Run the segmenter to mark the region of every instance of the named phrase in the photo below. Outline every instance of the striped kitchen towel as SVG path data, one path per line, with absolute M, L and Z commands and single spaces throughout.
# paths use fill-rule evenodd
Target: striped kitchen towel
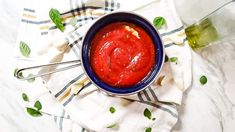
M 177 63 L 169 61 L 165 63 L 159 76 L 151 86 L 137 94 L 125 97 L 111 97 L 98 90 L 89 80 L 85 75 L 81 67 L 79 67 L 36 79 L 34 83 L 30 84 L 34 89 L 26 89 L 28 94 L 42 101 L 43 106 L 43 110 L 51 114 L 58 125 L 61 131 L 76 131 L 80 130 L 97 131 L 101 132 L 108 131 L 118 131 L 122 132 L 129 131 L 144 131 L 149 127 L 154 131 L 170 131 L 177 121 L 178 117 L 178 113 L 176 107 L 181 105 L 183 92 L 191 85 L 191 52 L 186 40 L 183 26 L 174 9 L 174 0 L 168 0 L 161 1 L 151 0 L 130 0 L 128 1 L 120 0 L 62 0 L 58 2 L 42 1 L 27 5 L 23 9 L 20 31 L 18 39 L 18 43 L 23 42 L 27 43 L 31 50 L 30 57 L 25 59 L 16 49 L 16 57 L 19 60 L 17 66 L 22 67 L 61 61 L 76 60 L 80 58 L 79 53 L 82 38 L 94 19 L 115 10 L 132 11 L 143 16 L 151 22 L 157 16 L 163 16 L 167 22 L 167 26 L 159 31 L 164 43 L 166 54 L 168 58 L 177 57 L 178 59 Z M 51 8 L 57 8 L 61 13 L 65 27 L 65 30 L 62 34 L 49 19 L 48 13 Z M 32 72 L 43 72 L 52 70 L 60 67 L 52 67 L 48 68 L 44 68 Z M 144 112 L 147 107 L 151 112 L 151 120 L 144 116 Z M 35 89 L 42 89 L 49 92 L 39 96 Z M 109 112 L 110 106 L 117 110 L 113 114 Z M 40 82 L 43 82 L 43 87 L 38 87 Z M 79 89 L 84 89 L 78 95 Z M 53 103 L 47 103 L 53 99 Z M 48 96 L 53 94 L 53 97 Z

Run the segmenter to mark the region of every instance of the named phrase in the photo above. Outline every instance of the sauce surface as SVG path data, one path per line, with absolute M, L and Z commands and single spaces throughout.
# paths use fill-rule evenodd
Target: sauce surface
M 147 76 L 147 75 L 151 70 L 155 62 L 155 49 L 152 40 L 145 30 L 138 26 L 131 23 L 123 22 L 115 22 L 107 25 L 97 32 L 91 43 L 90 54 L 90 60 L 91 66 L 97 76 L 104 82 L 112 86 L 123 87 L 132 86 L 136 84 L 140 81 Z

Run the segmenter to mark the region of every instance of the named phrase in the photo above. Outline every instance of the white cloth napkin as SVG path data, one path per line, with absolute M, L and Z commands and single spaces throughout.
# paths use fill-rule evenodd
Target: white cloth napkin
M 124 97 L 122 98 L 109 96 L 100 91 L 87 80 L 81 67 L 75 68 L 48 76 L 41 78 L 37 78 L 36 81 L 28 85 L 26 92 L 33 100 L 40 100 L 44 108 L 41 110 L 51 114 L 58 125 L 61 131 L 74 131 L 86 129 L 92 131 L 144 131 L 147 127 L 151 127 L 153 131 L 170 131 L 177 121 L 178 117 L 176 106 L 181 104 L 183 92 L 190 86 L 192 77 L 191 72 L 191 54 L 190 49 L 187 43 L 183 27 L 175 11 L 173 0 L 166 0 L 162 1 L 148 0 L 143 1 L 139 0 L 131 0 L 127 1 L 121 0 L 82 0 L 84 1 L 72 0 L 70 1 L 65 0 L 61 1 L 42 1 L 33 3 L 31 2 L 23 8 L 20 31 L 18 39 L 18 44 L 22 41 L 28 44 L 31 50 L 30 58 L 26 58 L 21 55 L 17 46 L 15 53 L 18 60 L 17 68 L 54 62 L 73 60 L 79 59 L 79 45 L 82 37 L 93 20 L 101 16 L 114 10 L 133 11 L 145 17 L 151 22 L 157 16 L 163 16 L 167 22 L 167 27 L 159 30 L 163 40 L 165 47 L 166 54 L 169 58 L 174 57 L 178 58 L 178 63 L 166 62 L 159 77 L 165 77 L 159 86 L 158 79 L 147 89 L 135 95 Z M 48 14 L 51 7 L 59 9 L 63 13 L 62 17 L 65 17 L 66 29 L 64 33 L 60 32 L 50 20 Z M 143 114 L 145 107 L 149 109 L 156 120 L 148 120 Z M 74 16 L 78 22 L 75 27 L 68 24 Z M 111 129 L 106 127 L 112 124 L 118 124 L 118 128 Z M 110 106 L 115 107 L 116 111 L 113 115 L 109 111 Z M 35 73 L 54 69 L 52 68 L 45 68 L 38 71 L 31 71 Z M 75 95 L 81 87 L 86 87 L 79 95 Z

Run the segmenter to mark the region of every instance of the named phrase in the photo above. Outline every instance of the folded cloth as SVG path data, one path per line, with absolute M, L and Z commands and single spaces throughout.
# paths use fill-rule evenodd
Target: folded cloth
M 40 78 L 37 78 L 35 82 L 31 83 L 29 87 L 34 87 L 34 89 L 27 89 L 26 92 L 35 100 L 40 100 L 43 105 L 43 111 L 52 115 L 60 130 L 65 131 L 82 130 L 86 129 L 92 131 L 143 131 L 150 126 L 153 131 L 170 131 L 177 121 L 178 117 L 176 106 L 181 104 L 183 92 L 190 86 L 192 77 L 191 74 L 191 52 L 186 40 L 183 26 L 175 11 L 173 0 L 166 0 L 162 1 L 148 0 L 143 1 L 139 0 L 132 0 L 128 1 L 120 0 L 66 0 L 54 3 L 46 1 L 42 1 L 27 5 L 23 9 L 20 31 L 17 43 L 23 42 L 27 43 L 31 50 L 29 58 L 26 58 L 21 55 L 17 46 L 16 57 L 19 60 L 17 66 L 24 67 L 46 63 L 73 60 L 79 59 L 79 49 L 82 38 L 89 27 L 96 18 L 115 10 L 128 11 L 132 11 L 143 16 L 152 22 L 155 16 L 162 16 L 166 19 L 167 25 L 165 28 L 159 30 L 161 36 L 164 43 L 166 55 L 170 58 L 173 57 L 178 57 L 177 63 L 169 61 L 165 63 L 159 76 L 150 87 L 134 95 L 122 97 L 112 97 L 105 94 L 99 90 L 87 79 L 82 68 L 78 67 Z M 64 33 L 58 30 L 54 24 L 49 19 L 48 13 L 51 8 L 55 8 L 60 11 L 64 21 L 65 29 Z M 33 72 L 39 73 L 53 70 L 59 67 L 46 67 Z M 150 120 L 144 116 L 144 111 L 148 107 L 154 120 Z M 112 114 L 108 111 L 110 107 L 114 107 L 117 111 Z M 85 88 L 78 95 L 77 94 L 81 88 Z M 115 128 L 107 128 L 111 126 L 115 124 Z

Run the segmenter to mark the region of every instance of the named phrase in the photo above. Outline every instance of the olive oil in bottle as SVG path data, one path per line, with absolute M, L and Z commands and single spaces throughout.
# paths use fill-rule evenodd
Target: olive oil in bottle
M 219 37 L 218 33 L 216 29 L 213 25 L 213 24 L 209 18 L 208 18 L 206 19 L 205 19 L 199 23 L 198 24 L 194 24 L 186 28 L 185 31 L 189 44 L 190 45 L 192 49 L 196 49 L 201 48 L 206 46 L 211 42 L 216 41 Z

